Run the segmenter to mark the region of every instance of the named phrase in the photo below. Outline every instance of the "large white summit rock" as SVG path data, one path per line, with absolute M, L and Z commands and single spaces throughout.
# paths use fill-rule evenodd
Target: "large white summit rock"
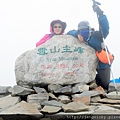
M 18 57 L 15 63 L 15 70 L 16 82 L 18 85 L 25 86 L 25 85 L 32 86 L 36 84 L 59 84 L 64 85 L 78 83 L 86 84 L 94 80 L 95 79 L 96 71 L 98 60 L 95 53 L 95 50 L 83 43 L 80 43 L 79 40 L 69 35 L 59 35 L 53 37 L 45 43 L 31 50 L 27 51 Z

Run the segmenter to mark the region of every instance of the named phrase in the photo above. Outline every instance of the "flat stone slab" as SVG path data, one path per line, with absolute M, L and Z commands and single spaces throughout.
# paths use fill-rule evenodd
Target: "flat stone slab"
M 116 91 L 113 92 L 110 92 L 110 93 L 106 94 L 107 98 L 109 98 L 109 99 L 120 100 L 120 92 L 118 92 L 116 93 Z M 118 94 L 117 94 L 118 93 Z
M 105 99 L 98 100 L 98 102 L 105 103 L 116 104 L 120 104 L 120 100 L 116 100 L 104 98 Z
M 41 103 L 49 99 L 49 94 L 47 93 L 40 93 L 36 94 L 32 94 L 27 96 L 27 101 L 28 103 L 32 103 L 36 102 L 37 103 Z
M 102 105 L 97 107 L 99 108 L 95 110 L 94 113 L 97 114 L 116 114 L 120 113 L 120 110 L 109 106 Z
M 43 116 L 42 113 L 41 113 L 34 107 L 35 106 L 28 103 L 24 102 L 26 101 L 21 101 L 21 102 L 5 110 L 0 113 L 1 114 L 22 114 L 20 115 L 24 114 L 31 115 L 36 115 L 34 114 L 41 116 L 42 117 Z
M 45 105 L 47 106 L 44 106 L 41 110 L 41 112 L 50 113 L 56 113 L 61 110 L 61 107 L 51 106 Z
M 42 105 L 45 106 L 43 105 L 51 106 L 62 107 L 64 104 L 55 100 L 51 100 L 49 101 L 45 101 L 40 104 Z
M 20 100 L 21 100 L 19 96 L 13 97 L 10 95 L 7 96 L 2 98 L 0 98 L 0 109 L 4 109 L 12 106 L 20 102 Z
M 16 85 L 14 86 L 12 87 L 14 88 L 10 88 L 9 91 L 9 93 L 10 91 L 12 95 L 30 95 L 28 94 L 32 93 L 32 91 L 34 90 L 20 86 Z
M 69 103 L 63 106 L 62 107 L 65 113 L 66 112 L 75 112 L 86 111 L 84 110 L 88 111 L 89 109 L 89 107 L 84 104 L 80 102 L 73 102 Z

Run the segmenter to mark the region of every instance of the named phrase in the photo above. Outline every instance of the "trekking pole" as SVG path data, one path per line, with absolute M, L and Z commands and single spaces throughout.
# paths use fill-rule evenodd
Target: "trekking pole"
M 112 76 L 112 80 L 113 78 L 115 89 L 117 95 L 118 93 L 117 86 L 115 82 L 115 81 L 111 67 L 110 59 L 108 55 L 108 50 L 104 41 L 105 41 L 104 38 L 102 30 L 100 24 L 99 25 L 101 32 L 103 40 L 103 44 L 104 44 L 107 57 L 109 65 L 110 65 L 110 69 Z M 93 5 L 102 5 L 100 3 L 94 0 L 91 1 L 93 1 Z M 97 13 L 97 19 L 98 17 L 98 15 Z M 99 23 L 99 19 L 98 19 L 98 23 Z

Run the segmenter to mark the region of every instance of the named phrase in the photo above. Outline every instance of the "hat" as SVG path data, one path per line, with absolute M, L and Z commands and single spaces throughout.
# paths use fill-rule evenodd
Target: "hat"
M 66 23 L 61 21 L 62 20 L 55 20 L 50 23 L 52 24 L 50 24 L 53 29 L 54 24 L 59 23 L 62 25 L 62 31 L 63 33 L 66 27 Z M 53 30 L 52 29 L 52 31 L 53 31 Z
M 90 29 L 90 26 L 88 21 L 81 21 L 78 25 L 78 30 L 85 29 Z

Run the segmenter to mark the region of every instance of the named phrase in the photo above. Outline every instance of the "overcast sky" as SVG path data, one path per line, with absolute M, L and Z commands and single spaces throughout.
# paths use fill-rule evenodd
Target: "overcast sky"
M 36 42 L 40 39 L 47 33 L 49 33 L 49 25 L 51 21 L 55 19 L 59 19 L 66 22 L 67 24 L 67 28 L 65 32 L 66 32 L 72 29 L 77 29 L 77 27 L 78 23 L 82 20 L 88 20 L 93 28 L 98 29 L 98 26 L 96 14 L 93 12 L 92 7 L 92 0 L 0 0 L 0 86 L 8 86 L 8 85 L 12 86 L 16 84 L 15 75 L 14 69 L 16 60 L 20 55 L 28 50 L 34 49 L 35 47 Z M 109 35 L 105 41 L 105 42 L 109 48 L 110 51 L 115 55 L 115 59 L 112 65 L 113 79 L 113 77 L 116 78 L 120 77 L 120 29 L 120 24 L 119 26 L 120 21 L 119 10 L 120 12 L 119 0 L 98 0 L 101 4 L 101 8 L 107 16 L 109 21 L 110 27 L 110 31 Z

